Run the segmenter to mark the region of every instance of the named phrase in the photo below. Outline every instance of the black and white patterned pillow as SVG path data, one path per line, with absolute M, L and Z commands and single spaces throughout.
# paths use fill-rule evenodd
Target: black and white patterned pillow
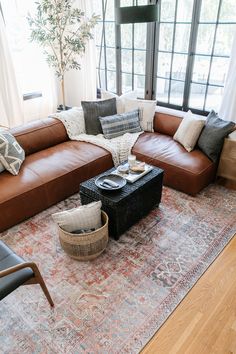
M 0 161 L 7 171 L 8 170 L 12 175 L 17 175 L 19 172 L 21 165 L 25 158 L 25 153 L 21 146 L 19 144 L 11 133 L 7 131 L 0 131 Z
M 137 108 L 136 110 L 129 112 L 124 113 L 105 117 L 99 117 L 101 124 L 103 132 L 105 138 L 110 139 L 120 136 L 126 133 L 134 133 L 141 132 L 142 130 L 140 124 L 139 115 L 139 111 Z
M 1 162 L 0 163 L 0 173 L 4 171 L 5 169 L 5 168 Z

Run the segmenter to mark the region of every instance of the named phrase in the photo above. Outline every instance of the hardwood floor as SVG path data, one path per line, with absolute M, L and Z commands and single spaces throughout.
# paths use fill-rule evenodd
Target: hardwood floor
M 236 353 L 236 234 L 229 244 L 201 278 L 169 318 L 146 346 L 141 353 L 144 354 L 172 354 L 176 353 L 187 354 L 231 354 Z

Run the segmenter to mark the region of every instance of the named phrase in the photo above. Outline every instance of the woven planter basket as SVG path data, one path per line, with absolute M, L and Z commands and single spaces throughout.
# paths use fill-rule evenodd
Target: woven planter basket
M 102 210 L 102 223 L 104 225 L 100 228 L 90 233 L 78 235 L 73 234 L 65 231 L 58 225 L 59 233 L 59 237 L 60 243 L 64 251 L 71 257 L 80 261 L 86 261 L 94 259 L 100 255 L 105 249 L 107 245 L 108 241 L 108 215 Z

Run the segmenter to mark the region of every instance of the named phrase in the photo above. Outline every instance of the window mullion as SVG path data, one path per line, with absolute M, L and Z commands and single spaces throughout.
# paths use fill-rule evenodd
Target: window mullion
M 106 48 L 106 39 L 105 22 L 106 10 L 107 4 L 107 0 L 102 0 L 102 4 L 103 18 L 103 38 L 104 54 L 104 60 L 105 82 L 105 87 L 107 91 L 107 65 Z
M 207 95 L 208 95 L 209 83 L 211 70 L 212 64 L 214 53 L 215 47 L 216 37 L 219 21 L 220 14 L 222 2 L 222 0 L 220 0 L 219 3 L 217 15 L 217 18 L 215 28 L 213 41 L 213 45 L 212 47 L 210 63 L 208 75 L 207 79 L 206 88 L 204 100 L 204 104 L 203 109 L 205 111 Z
M 173 66 L 174 48 L 175 40 L 176 26 L 177 16 L 178 4 L 178 0 L 176 0 L 175 5 L 174 25 L 173 31 L 172 46 L 172 51 L 170 67 L 169 83 L 168 96 L 168 103 L 170 103 L 170 97 L 172 82 L 172 70 Z
M 183 111 L 187 111 L 189 104 L 190 87 L 191 83 L 192 75 L 193 71 L 194 57 L 196 50 L 197 38 L 198 28 L 200 17 L 201 6 L 202 0 L 195 0 L 194 3 L 191 29 L 189 43 L 189 47 L 186 74 L 184 91 L 183 104 Z
M 157 64 L 157 60 L 156 49 L 158 48 L 159 28 L 159 21 L 160 23 L 159 19 L 158 22 L 152 23 L 147 23 L 146 48 L 146 61 L 145 84 L 145 93 L 144 95 L 145 99 L 154 99 L 156 95 L 155 90 L 156 92 L 156 82 Z M 155 5 L 157 4 L 157 0 L 148 0 L 148 4 L 151 4 Z M 160 6 L 161 0 L 159 0 L 158 4 L 159 6 L 158 16 L 160 19 Z
M 115 25 L 115 38 L 116 56 L 116 84 L 117 94 L 120 95 L 122 94 L 122 81 L 121 62 L 121 26 L 116 24 Z M 120 6 L 120 0 L 114 0 L 114 8 L 119 8 Z
M 134 28 L 135 28 L 133 23 L 132 26 L 132 90 L 134 90 Z M 134 0 L 133 1 L 133 7 L 135 3 Z M 137 7 L 137 4 L 136 5 Z

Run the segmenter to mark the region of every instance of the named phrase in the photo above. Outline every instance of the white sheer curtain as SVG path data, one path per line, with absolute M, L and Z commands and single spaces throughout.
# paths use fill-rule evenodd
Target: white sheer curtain
M 43 54 L 43 49 L 36 44 L 29 41 L 30 31 L 26 17 L 29 11 L 33 16 L 35 9 L 36 3 L 31 0 L 1 0 L 6 26 L 6 30 L 11 51 L 12 54 L 14 67 L 18 84 L 20 88 L 21 95 L 36 92 L 41 92 L 43 96 L 24 101 L 23 106 L 24 121 L 26 122 L 31 120 L 44 118 L 56 110 L 58 101 L 57 96 L 56 79 L 53 71 L 48 66 L 45 58 Z
M 96 89 L 97 85 L 96 80 L 96 49 L 94 40 L 90 40 L 87 45 L 86 50 L 80 61 L 81 66 L 81 70 L 72 70 L 66 73 L 65 80 L 65 87 L 66 105 L 71 106 L 80 106 L 82 100 L 96 100 Z M 93 12 L 92 1 L 84 0 L 75 0 L 75 6 L 80 8 L 84 12 L 86 17 L 91 17 L 92 13 L 97 11 L 95 8 Z
M 1 12 L 0 13 L 0 126 L 12 127 L 21 124 L 24 120 L 23 116 L 22 103 L 23 101 L 18 89 L 17 84 L 14 67 L 13 66 L 10 50 L 9 50 L 7 38 L 5 30 L 5 26 Z
M 236 122 L 236 32 L 235 34 L 232 49 L 230 62 L 227 76 L 224 91 L 220 109 L 219 110 L 219 114 L 222 119 Z

